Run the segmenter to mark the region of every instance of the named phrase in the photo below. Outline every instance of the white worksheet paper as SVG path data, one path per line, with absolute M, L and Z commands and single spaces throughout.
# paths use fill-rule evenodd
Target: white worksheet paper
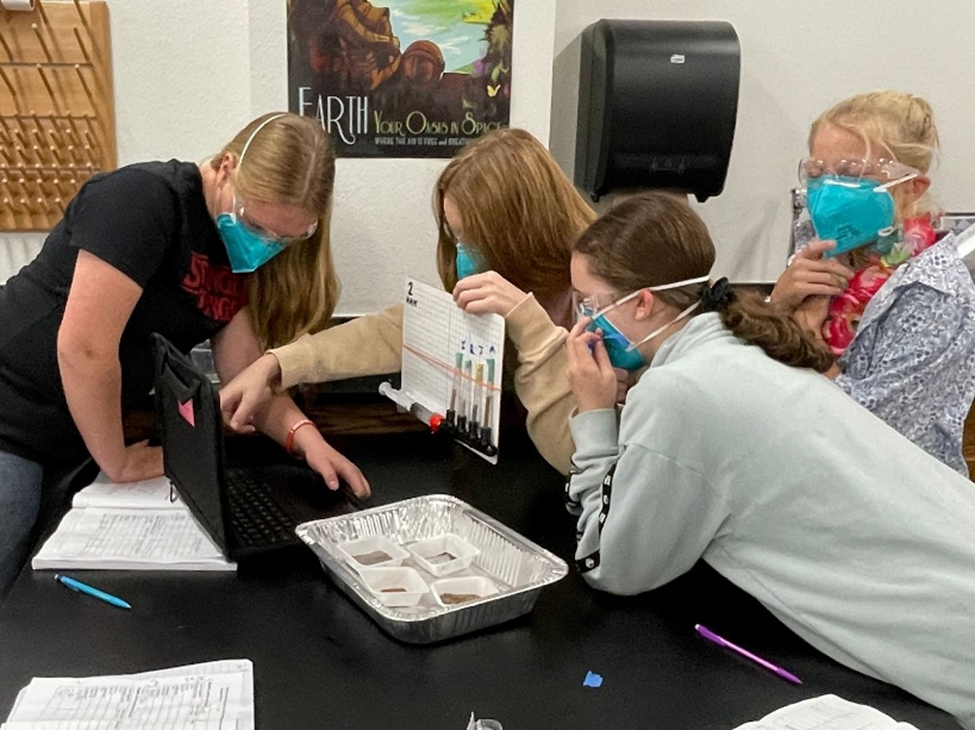
M 128 483 L 114 483 L 101 471 L 93 482 L 78 492 L 72 500 L 72 507 L 175 509 L 186 509 L 172 488 L 169 478 L 162 476 L 152 479 Z
M 69 510 L 55 532 L 32 559 L 33 569 L 72 568 L 97 569 L 208 570 L 235 570 L 236 565 L 226 560 L 220 551 L 187 510 L 105 509 L 91 507 Z
M 760 720 L 739 726 L 736 730 L 918 730 L 912 725 L 897 721 L 877 709 L 868 706 L 847 701 L 835 695 L 829 694 L 801 701 L 776 710 Z
M 1 730 L 254 730 L 253 664 L 244 659 L 218 661 L 137 674 L 83 678 L 35 678 L 18 696 L 13 709 Z

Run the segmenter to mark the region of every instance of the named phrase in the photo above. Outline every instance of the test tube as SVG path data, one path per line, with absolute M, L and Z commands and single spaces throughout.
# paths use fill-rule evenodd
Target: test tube
M 482 427 L 480 440 L 483 452 L 491 457 L 497 454 L 497 448 L 494 443 L 493 436 L 493 422 L 495 410 L 495 401 L 498 391 L 495 381 L 495 358 L 488 358 L 486 362 L 487 370 L 487 377 L 485 383 L 485 400 L 482 419 Z
M 471 360 L 465 360 L 463 368 L 463 374 L 467 380 L 462 379 L 459 390 L 461 395 L 459 405 L 458 430 L 462 436 L 468 436 L 469 423 L 471 414 L 470 410 L 472 402 L 470 387 L 472 379 L 472 370 L 473 364 Z
M 482 424 L 483 410 L 484 390 L 483 386 L 484 362 L 478 362 L 475 369 L 475 378 L 472 384 L 472 414 L 469 432 L 470 438 L 472 442 L 477 443 L 481 442 L 482 432 Z
M 462 370 L 463 360 L 463 352 L 459 350 L 456 354 L 452 383 L 451 392 L 446 418 L 448 429 L 454 429 L 457 424 L 457 402 L 461 379 L 460 375 Z

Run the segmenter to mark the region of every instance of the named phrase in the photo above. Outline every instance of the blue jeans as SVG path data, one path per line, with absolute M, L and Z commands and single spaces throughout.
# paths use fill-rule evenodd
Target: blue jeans
M 40 509 L 44 469 L 40 464 L 0 450 L 0 598 L 5 594 L 25 563 L 31 544 L 32 534 Z

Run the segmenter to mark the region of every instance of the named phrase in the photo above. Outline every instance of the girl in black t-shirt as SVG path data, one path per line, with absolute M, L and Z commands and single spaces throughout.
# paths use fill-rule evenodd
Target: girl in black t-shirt
M 210 338 L 217 372 L 224 383 L 269 347 L 318 329 L 331 314 L 338 291 L 329 251 L 328 216 L 334 181 L 334 150 L 319 124 L 297 115 L 280 113 L 261 116 L 242 129 L 219 155 L 199 165 L 175 160 L 136 164 L 93 178 L 79 192 L 48 237 L 38 257 L 0 289 L 0 517 L 0 596 L 23 562 L 38 513 L 45 475 L 90 456 L 114 482 L 132 482 L 163 474 L 162 450 L 143 442 L 126 446 L 123 439 L 122 408 L 146 397 L 152 386 L 153 365 L 152 332 L 159 332 L 184 352 Z M 334 490 L 342 477 L 358 495 L 370 490 L 358 468 L 327 444 L 286 394 L 279 394 L 252 424 L 305 459 Z M 303 295 L 297 307 L 294 291 Z

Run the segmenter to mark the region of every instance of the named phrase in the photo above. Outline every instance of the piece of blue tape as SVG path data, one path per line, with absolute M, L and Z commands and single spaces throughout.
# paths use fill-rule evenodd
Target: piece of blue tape
M 599 688 L 602 684 L 603 680 L 602 676 L 591 671 L 587 671 L 586 677 L 583 682 L 583 686 L 586 687 Z

